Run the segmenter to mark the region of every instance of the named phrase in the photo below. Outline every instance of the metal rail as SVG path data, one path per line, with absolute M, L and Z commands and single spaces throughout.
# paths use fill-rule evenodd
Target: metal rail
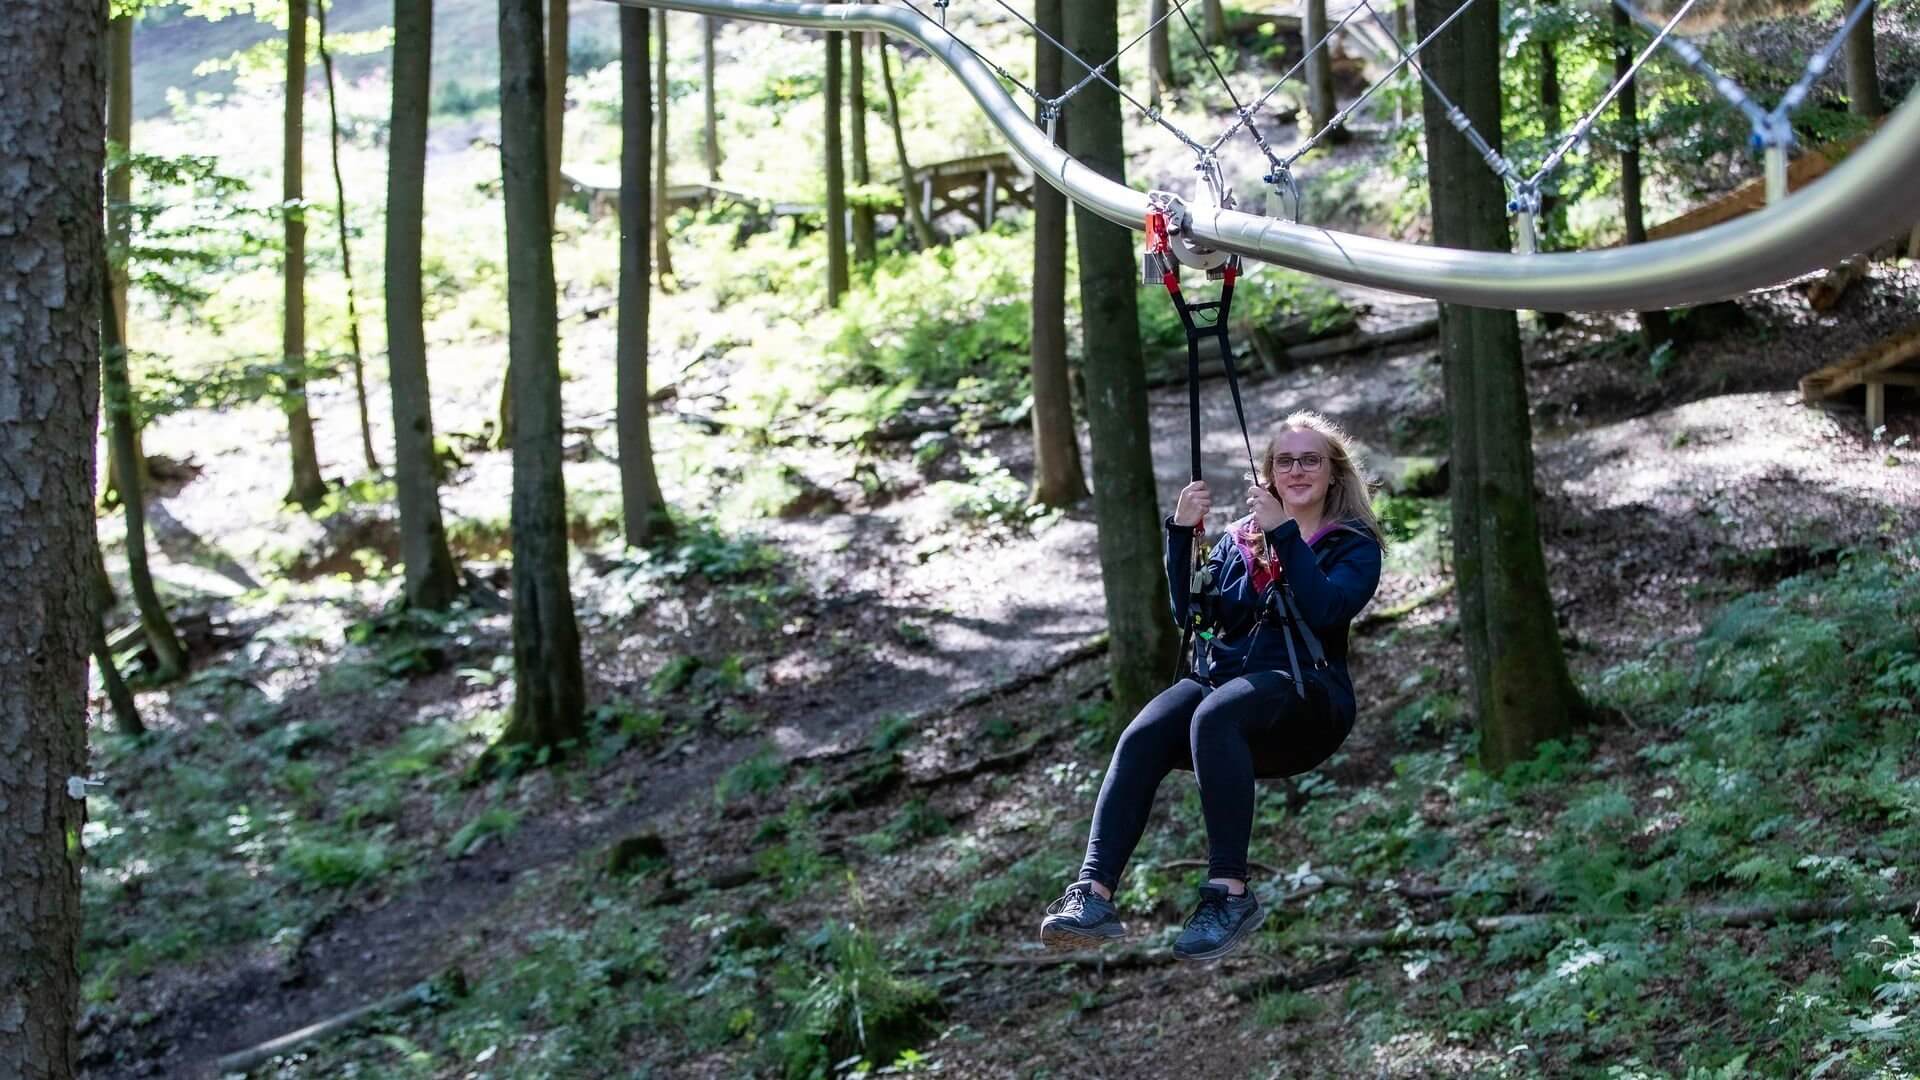
M 1437 247 L 1361 236 L 1229 210 L 1195 208 L 1192 227 L 1197 240 L 1244 256 L 1335 279 L 1471 306 L 1549 311 L 1661 309 L 1727 298 L 1834 264 L 1906 229 L 1920 214 L 1920 93 L 1913 93 L 1868 142 L 1816 183 L 1760 211 L 1686 236 L 1597 251 L 1518 254 Z M 1139 228 L 1147 210 L 1147 195 L 1107 179 L 1057 148 L 1008 95 L 989 68 L 957 37 L 911 10 L 883 5 L 779 2 L 775 0 L 606 0 L 626 6 L 674 10 L 819 29 L 881 31 L 912 41 L 948 67 L 1020 158 L 1074 202 L 1127 228 Z

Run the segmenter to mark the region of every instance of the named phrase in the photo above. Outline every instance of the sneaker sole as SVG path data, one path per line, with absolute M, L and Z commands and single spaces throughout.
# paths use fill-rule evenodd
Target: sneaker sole
M 1123 923 L 1110 923 L 1098 932 L 1084 932 L 1061 925 L 1043 924 L 1040 930 L 1040 941 L 1049 952 L 1065 952 L 1096 946 L 1122 938 L 1126 932 Z
M 1173 953 L 1177 959 L 1188 961 L 1208 961 L 1222 958 L 1236 949 L 1255 931 L 1263 924 L 1267 914 L 1267 907 L 1263 905 L 1252 918 L 1243 923 L 1233 936 L 1212 950 L 1202 953 L 1182 953 L 1176 948 Z

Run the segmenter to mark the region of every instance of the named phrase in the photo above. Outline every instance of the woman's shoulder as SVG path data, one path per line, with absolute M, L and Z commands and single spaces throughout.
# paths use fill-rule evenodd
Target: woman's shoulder
M 1320 553 L 1329 554 L 1338 551 L 1345 553 L 1357 553 L 1368 550 L 1378 553 L 1382 547 L 1380 539 L 1368 523 L 1359 519 L 1349 519 L 1322 527 L 1311 545 Z

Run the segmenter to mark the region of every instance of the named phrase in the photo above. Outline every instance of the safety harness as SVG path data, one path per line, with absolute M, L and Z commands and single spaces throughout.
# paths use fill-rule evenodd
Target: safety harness
M 1233 291 L 1242 266 L 1239 255 L 1204 247 L 1193 240 L 1190 231 L 1192 213 L 1177 195 L 1157 190 L 1149 194 L 1149 209 L 1145 219 L 1144 284 L 1160 283 L 1166 290 L 1186 332 L 1191 480 L 1201 481 L 1200 351 L 1202 342 L 1211 336 L 1217 343 L 1249 464 L 1248 481 L 1256 483 L 1258 476 L 1228 331 Z M 1211 645 L 1215 631 L 1208 621 L 1206 597 L 1216 590 L 1207 562 L 1207 545 L 1203 530 L 1196 526 L 1189 556 L 1189 591 L 1174 679 L 1192 675 L 1193 640 L 1197 636 Z M 1308 649 L 1310 660 L 1316 671 L 1328 667 L 1320 641 L 1299 613 L 1291 587 L 1278 574 L 1263 596 L 1263 613 L 1254 635 L 1270 620 L 1282 624 L 1289 661 L 1289 675 L 1302 699 L 1307 696 L 1292 632 L 1297 630 Z M 1209 279 L 1222 281 L 1219 298 L 1211 301 L 1191 302 L 1180 287 L 1179 272 L 1182 264 L 1205 270 Z M 1232 198 L 1216 167 L 1202 170 L 1205 193 L 1214 207 L 1231 208 Z

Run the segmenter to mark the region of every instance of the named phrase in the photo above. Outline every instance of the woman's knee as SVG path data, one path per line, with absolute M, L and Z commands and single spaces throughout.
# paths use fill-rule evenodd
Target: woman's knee
M 1244 744 L 1245 738 L 1243 710 L 1234 708 L 1227 700 L 1216 695 L 1195 711 L 1189 725 L 1188 736 L 1195 753 L 1202 747 L 1234 742 Z

